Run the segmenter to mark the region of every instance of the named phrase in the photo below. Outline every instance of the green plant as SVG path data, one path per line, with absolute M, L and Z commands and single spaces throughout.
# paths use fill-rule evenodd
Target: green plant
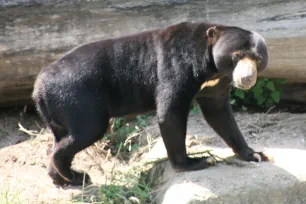
M 153 117 L 150 115 L 140 115 L 136 117 L 136 126 L 141 127 L 139 128 L 143 128 L 149 125 L 149 120 Z
M 132 167 L 127 170 L 115 170 L 111 172 L 111 174 L 106 181 L 105 185 L 103 185 L 94 189 L 87 189 L 85 188 L 82 194 L 75 197 L 73 201 L 77 202 L 88 203 L 86 202 L 95 203 L 107 204 L 116 203 L 130 203 L 128 204 L 137 203 L 152 203 L 153 198 L 151 194 L 152 188 L 152 183 L 146 179 L 149 173 L 149 168 L 145 168 L 142 166 L 135 166 L 137 167 Z
M 117 153 L 118 151 L 123 152 L 131 152 L 136 150 L 139 148 L 139 144 L 135 143 L 135 139 L 139 134 L 141 130 L 147 126 L 148 126 L 149 122 L 149 120 L 153 117 L 150 115 L 138 115 L 135 120 L 130 123 L 125 119 L 123 118 L 119 118 L 113 119 L 111 127 L 111 132 L 107 134 L 106 135 L 104 139 L 105 140 L 109 140 L 114 149 L 113 153 Z
M 276 104 L 280 103 L 281 93 L 282 92 L 278 85 L 284 84 L 286 82 L 282 79 L 274 79 L 258 78 L 257 82 L 256 83 L 251 89 L 247 90 L 243 90 L 236 88 L 232 88 L 231 93 L 231 103 L 232 105 L 240 107 L 245 106 L 249 106 L 258 107 L 264 109 L 269 108 Z
M 138 180 L 130 179 L 122 179 L 113 181 L 111 182 L 115 184 L 102 187 L 101 190 L 102 195 L 103 193 L 102 200 L 107 200 L 112 202 L 113 203 L 135 203 L 131 201 L 133 200 L 138 200 L 139 203 L 144 203 L 148 202 L 152 199 L 150 194 L 151 188 L 150 186 L 143 181 L 143 179 Z M 120 185 L 116 184 L 120 182 Z
M 194 114 L 199 114 L 200 112 L 199 108 L 196 104 L 192 104 L 191 109 L 190 107 L 190 112 Z

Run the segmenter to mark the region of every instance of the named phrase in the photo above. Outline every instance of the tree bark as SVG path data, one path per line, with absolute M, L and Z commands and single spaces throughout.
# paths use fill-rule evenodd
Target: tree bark
M 123 0 L 108 1 L 68 0 L 0 0 L 0 106 L 8 106 L 31 103 L 31 94 L 35 78 L 40 69 L 53 61 L 70 49 L 82 43 L 133 33 L 159 27 L 163 27 L 186 20 L 195 21 L 206 21 L 238 26 L 258 32 L 266 38 L 269 46 L 270 59 L 268 69 L 260 76 L 286 78 L 291 81 L 306 82 L 306 22 L 305 1 L 262 0 L 252 1 L 234 0 L 230 1 L 170 0 L 146 0 L 142 1 L 134 0 L 127 1 Z
M 283 93 L 282 92 L 281 98 L 282 102 L 286 104 L 290 104 L 303 105 L 305 108 L 306 100 L 306 83 L 303 84 L 299 83 L 293 83 L 291 84 L 283 85 L 281 89 Z
M 267 41 L 269 52 L 269 60 L 267 69 L 263 72 L 258 75 L 260 76 L 270 78 L 284 78 L 289 84 L 290 82 L 297 83 L 306 83 L 306 36 L 304 37 L 280 38 L 274 39 L 268 38 Z

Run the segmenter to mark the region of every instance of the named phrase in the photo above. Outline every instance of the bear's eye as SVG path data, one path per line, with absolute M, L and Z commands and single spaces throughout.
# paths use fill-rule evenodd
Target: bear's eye
M 241 54 L 242 56 L 241 52 L 237 51 L 237 52 L 232 53 L 232 60 L 235 62 L 239 61 L 242 57 Z
M 262 57 L 258 55 L 257 54 L 256 59 L 257 63 L 261 63 L 262 59 Z

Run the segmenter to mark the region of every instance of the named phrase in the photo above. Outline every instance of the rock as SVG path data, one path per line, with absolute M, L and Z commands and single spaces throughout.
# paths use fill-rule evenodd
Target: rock
M 263 115 L 236 114 L 239 126 L 243 127 L 243 132 L 249 131 L 245 124 L 255 124 L 257 125 L 271 121 L 283 121 L 270 126 L 263 127 L 256 137 L 245 133 L 245 138 L 249 142 L 250 146 L 257 150 L 263 150 L 268 156 L 273 157 L 274 161 L 257 163 L 255 162 L 246 162 L 234 157 L 231 149 L 218 140 L 214 140 L 215 142 L 194 147 L 188 148 L 188 152 L 208 149 L 212 149 L 212 153 L 224 158 L 228 158 L 227 163 L 219 163 L 215 166 L 203 170 L 190 172 L 176 173 L 171 167 L 169 161 L 165 161 L 157 164 L 153 168 L 150 175 L 150 179 L 154 181 L 154 188 L 156 199 L 158 204 L 184 204 L 188 203 L 223 204 L 228 203 L 239 204 L 252 203 L 257 204 L 267 203 L 271 204 L 306 203 L 306 164 L 304 161 L 306 157 L 306 148 L 304 142 L 304 136 L 303 132 L 304 128 L 305 115 L 290 115 L 284 113 L 266 115 L 263 119 Z M 198 134 L 198 140 L 205 141 L 205 137 L 210 134 L 210 137 L 216 137 L 206 123 L 200 124 L 196 124 L 193 122 L 202 116 L 194 115 L 188 125 L 188 134 L 193 134 L 193 131 L 198 129 L 197 125 L 201 125 L 203 131 Z M 165 155 L 165 149 L 161 139 L 159 140 L 148 155 L 148 159 L 154 159 L 154 153 L 158 159 Z
M 269 149 L 269 154 L 273 155 L 275 159 L 275 163 L 261 163 L 257 165 L 253 165 L 241 167 L 222 164 L 218 164 L 214 167 L 199 171 L 180 173 L 175 173 L 170 166 L 168 161 L 156 167 L 162 174 L 158 181 L 160 184 L 155 187 L 157 189 L 162 189 L 156 194 L 158 203 L 169 204 L 175 203 L 177 204 L 198 203 L 209 204 L 238 203 L 270 203 L 274 204 L 289 203 L 306 203 L 306 166 L 304 162 L 298 162 L 304 160 L 306 154 L 306 150 L 278 149 Z

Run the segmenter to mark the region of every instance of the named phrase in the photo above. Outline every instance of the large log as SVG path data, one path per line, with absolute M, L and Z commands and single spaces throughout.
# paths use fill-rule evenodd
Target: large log
M 306 57 L 306 20 L 305 13 L 306 1 L 295 0 L 291 1 L 269 0 L 246 1 L 240 0 L 225 1 L 167 0 L 146 0 L 142 1 L 134 0 L 127 1 L 123 0 L 106 1 L 70 0 L 0 0 L 0 106 L 20 104 L 26 104 L 31 102 L 30 97 L 34 80 L 40 69 L 60 56 L 66 51 L 79 44 L 102 39 L 164 26 L 186 20 L 193 20 L 198 21 L 202 20 L 231 25 L 239 26 L 256 31 L 266 37 L 269 45 L 270 55 L 269 69 L 261 76 L 274 77 L 283 77 L 295 81 L 306 82 L 306 71 L 305 67 Z
M 289 84 L 285 86 L 282 87 L 283 94 L 282 95 L 282 103 L 286 104 L 290 104 L 303 105 L 304 109 L 306 108 L 305 103 L 306 105 L 306 84 L 298 84 L 292 83 L 294 84 Z
M 281 38 L 274 39 L 272 38 L 267 38 L 267 43 L 269 47 L 269 62 L 268 67 L 260 76 L 271 78 L 285 78 L 287 82 L 302 83 L 306 83 L 306 36 L 301 37 Z M 305 20 L 306 23 L 306 17 Z

